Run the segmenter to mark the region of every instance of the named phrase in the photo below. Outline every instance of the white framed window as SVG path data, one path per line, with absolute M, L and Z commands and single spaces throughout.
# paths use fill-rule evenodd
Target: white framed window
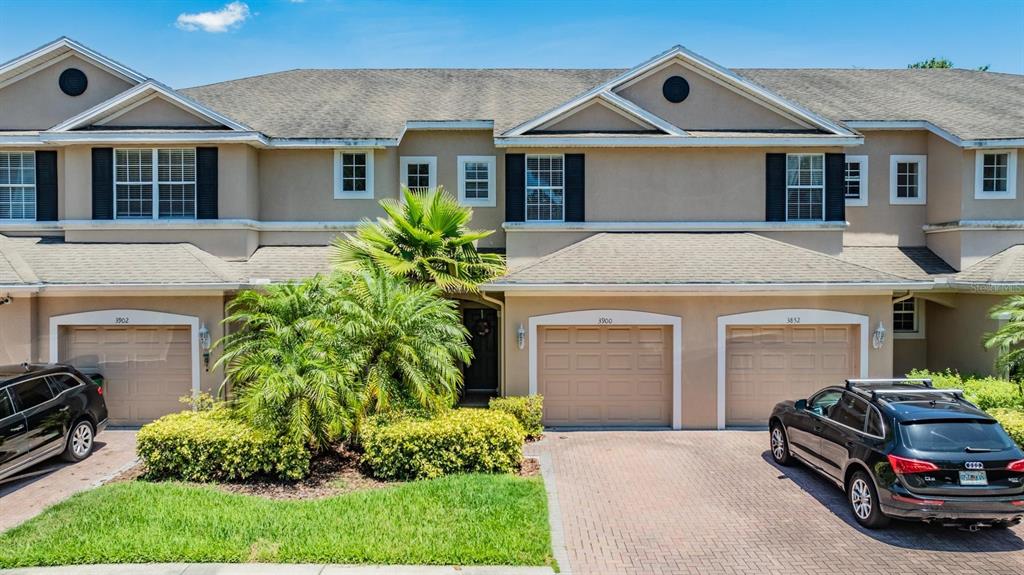
M 912 297 L 893 304 L 893 330 L 894 338 L 903 339 L 920 339 L 925 337 L 924 322 L 924 315 L 925 305 L 923 300 Z
M 927 203 L 927 155 L 890 155 L 890 204 L 899 205 L 922 205 Z
M 845 187 L 844 194 L 846 206 L 867 206 L 869 198 L 869 167 L 868 156 L 864 155 L 847 155 L 845 159 Z
M 976 154 L 975 175 L 975 199 L 1016 199 L 1017 150 L 978 150 Z
M 458 176 L 458 199 L 461 204 L 469 206 L 492 207 L 496 206 L 496 191 L 495 182 L 496 160 L 495 156 L 457 156 Z
M 527 155 L 525 180 L 526 196 L 525 206 L 526 210 L 525 221 L 564 221 L 564 155 Z
M 403 185 L 413 191 L 424 191 L 437 186 L 436 180 L 437 162 L 436 157 L 430 156 L 402 156 L 400 160 L 401 181 Z
M 334 151 L 334 199 L 374 199 L 374 156 L 372 150 L 360 149 L 343 149 Z
M 824 221 L 824 201 L 825 193 L 824 154 L 787 154 L 786 217 L 787 221 Z
M 5 152 L 0 152 L 0 220 L 36 220 L 36 181 L 34 152 L 30 151 Z
M 196 217 L 196 152 L 194 148 L 132 148 L 128 149 L 116 149 L 114 155 L 114 213 L 116 219 L 139 218 L 167 219 Z

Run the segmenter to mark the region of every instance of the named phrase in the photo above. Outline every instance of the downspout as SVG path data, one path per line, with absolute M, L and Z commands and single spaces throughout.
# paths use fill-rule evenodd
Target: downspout
M 484 292 L 480 291 L 479 294 L 484 301 L 497 305 L 498 309 L 499 329 L 500 370 L 499 371 L 499 392 L 500 396 L 505 396 L 505 391 L 506 351 L 504 343 L 505 338 L 504 325 L 504 302 L 495 298 L 489 296 Z

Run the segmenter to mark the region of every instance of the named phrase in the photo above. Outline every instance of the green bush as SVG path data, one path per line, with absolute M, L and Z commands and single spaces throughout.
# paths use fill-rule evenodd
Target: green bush
M 519 396 L 491 398 L 489 404 L 489 409 L 510 414 L 516 418 L 523 428 L 528 439 L 538 439 L 544 432 L 542 421 L 543 413 L 543 399 L 541 395 L 533 395 L 529 396 Z
M 1002 426 L 1014 441 L 1019 445 L 1024 447 L 1024 410 L 1010 409 L 1001 408 L 999 409 L 994 409 L 989 412 Z
M 310 453 L 301 445 L 283 440 L 276 435 L 255 429 L 239 419 L 232 417 L 228 410 L 222 408 L 209 411 L 195 412 L 189 411 L 168 415 L 142 427 L 137 436 L 137 453 L 146 466 L 146 475 L 151 478 L 195 481 L 242 480 L 255 476 L 268 476 L 289 480 L 298 480 L 309 473 Z
M 522 458 L 522 449 L 525 433 L 516 419 L 507 413 L 478 409 L 454 409 L 429 419 L 409 417 L 393 421 L 374 418 L 364 427 L 361 438 L 364 450 L 363 461 L 373 475 L 382 479 L 397 480 L 434 478 L 449 474 L 477 472 L 494 473 L 511 473 L 518 469 Z
M 1024 397 L 1021 392 L 1021 388 L 1017 383 L 993 377 L 963 376 L 953 370 L 947 370 L 943 372 L 930 372 L 926 370 L 912 370 L 907 377 L 931 378 L 934 386 L 938 388 L 954 388 L 963 390 L 966 399 L 986 411 L 999 408 L 1024 409 Z

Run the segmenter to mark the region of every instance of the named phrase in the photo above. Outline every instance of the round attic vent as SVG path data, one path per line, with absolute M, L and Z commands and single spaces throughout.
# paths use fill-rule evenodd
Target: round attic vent
M 88 82 L 86 75 L 80 70 L 75 68 L 68 68 L 61 73 L 59 77 L 59 87 L 66 95 L 74 97 L 80 95 L 86 91 Z
M 663 87 L 663 94 L 666 99 L 673 103 L 679 103 L 683 101 L 688 97 L 690 89 L 688 82 L 682 76 L 672 76 L 665 80 Z

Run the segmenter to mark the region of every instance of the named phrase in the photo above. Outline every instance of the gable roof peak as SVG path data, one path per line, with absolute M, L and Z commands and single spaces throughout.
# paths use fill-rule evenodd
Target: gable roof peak
M 24 74 L 30 74 L 48 65 L 48 62 L 55 61 L 70 52 L 92 63 L 133 84 L 145 81 L 148 77 L 104 55 L 67 36 L 61 36 L 54 40 L 26 53 L 0 64 L 0 85 Z

